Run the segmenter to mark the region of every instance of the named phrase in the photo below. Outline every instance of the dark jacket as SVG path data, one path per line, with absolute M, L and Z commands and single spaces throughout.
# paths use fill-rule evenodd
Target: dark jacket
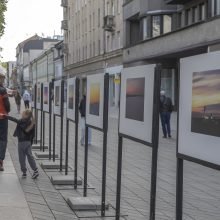
M 86 113 L 86 100 L 87 99 L 83 98 L 80 103 L 79 109 L 81 116 L 81 117 L 85 117 Z
M 17 137 L 19 142 L 29 141 L 33 142 L 33 141 L 35 134 L 35 125 L 32 121 L 31 119 L 17 119 L 13 117 L 9 116 L 7 116 L 9 120 L 13 121 L 13 122 L 17 123 L 16 129 L 15 129 L 14 133 L 14 137 Z
M 6 88 L 4 88 L 4 87 L 0 85 L 0 113 L 3 114 L 8 114 L 10 111 L 10 104 Z
M 164 96 L 161 96 L 160 99 L 160 112 L 172 112 L 173 110 L 172 100 L 168 97 Z

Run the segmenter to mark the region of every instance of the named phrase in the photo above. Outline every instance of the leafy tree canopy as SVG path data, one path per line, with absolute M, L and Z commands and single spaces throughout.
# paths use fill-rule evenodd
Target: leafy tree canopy
M 5 24 L 5 16 L 4 14 L 7 9 L 7 0 L 0 0 L 0 37 L 4 34 Z

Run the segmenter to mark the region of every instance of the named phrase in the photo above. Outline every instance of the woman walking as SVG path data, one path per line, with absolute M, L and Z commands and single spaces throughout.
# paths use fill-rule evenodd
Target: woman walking
M 17 107 L 17 113 L 20 114 L 21 102 L 21 96 L 18 90 L 17 90 L 14 96 L 16 105 Z

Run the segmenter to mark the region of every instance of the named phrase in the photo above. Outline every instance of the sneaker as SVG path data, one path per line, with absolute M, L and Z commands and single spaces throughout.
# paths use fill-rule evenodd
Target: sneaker
M 168 138 L 166 137 L 168 136 L 163 136 L 164 139 Z
M 22 179 L 25 179 L 27 176 L 27 174 L 25 173 L 22 174 Z
M 32 176 L 32 179 L 36 179 L 39 175 L 38 169 L 35 171 L 34 172 Z
M 172 138 L 172 136 L 170 135 L 167 136 L 170 138 Z

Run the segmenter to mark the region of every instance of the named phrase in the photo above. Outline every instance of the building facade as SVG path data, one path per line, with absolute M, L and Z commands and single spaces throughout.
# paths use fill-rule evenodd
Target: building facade
M 123 27 L 123 21 L 122 8 L 123 0 L 73 0 L 75 1 L 62 0 L 62 5 L 64 9 L 64 19 L 62 22 L 62 29 L 64 29 L 64 74 L 69 77 L 78 75 L 81 79 L 81 94 L 85 93 L 85 79 L 87 75 L 108 72 L 110 75 L 110 106 L 118 106 L 119 96 L 119 86 L 115 82 L 119 75 L 122 69 L 122 46 L 123 35 L 122 31 Z
M 175 90 L 178 88 L 178 67 L 180 58 L 186 57 L 211 51 L 220 49 L 220 16 L 220 1 L 216 0 L 158 0 L 154 1 L 146 0 L 128 0 L 124 2 L 123 12 L 124 10 L 124 43 L 123 60 L 124 66 L 133 66 L 150 63 L 162 64 L 162 88 L 173 100 L 174 104 L 176 104 L 177 99 Z
M 7 64 L 7 70 L 6 77 L 7 83 L 6 83 L 8 88 L 11 88 L 15 86 L 14 83 L 13 78 L 13 74 L 16 68 L 16 61 L 9 61 L 5 64 Z
M 25 89 L 31 90 L 32 86 L 32 80 L 33 82 L 32 75 L 30 69 L 30 64 L 33 60 L 39 56 L 45 51 L 50 48 L 54 46 L 58 41 L 57 39 L 46 38 L 42 38 L 37 35 L 34 35 L 34 36 L 20 43 L 17 47 L 16 51 L 16 55 L 17 61 L 16 60 L 17 70 L 18 82 L 20 86 L 20 90 L 22 94 Z

